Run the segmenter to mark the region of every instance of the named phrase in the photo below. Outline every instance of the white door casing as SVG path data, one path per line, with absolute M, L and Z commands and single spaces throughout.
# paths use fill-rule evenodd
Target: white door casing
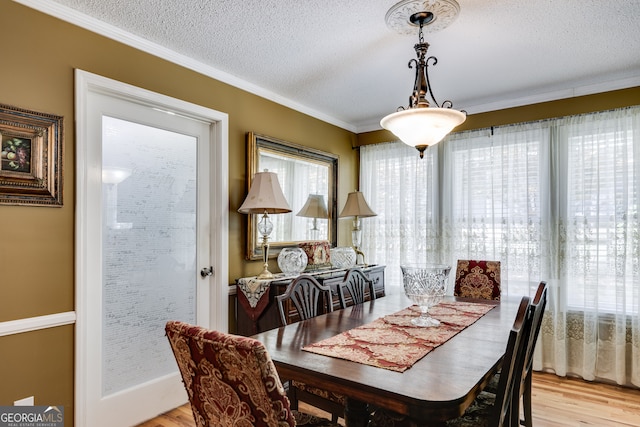
M 123 426 L 136 424 L 184 402 L 186 398 L 177 370 L 119 390 L 105 390 L 103 354 L 103 281 L 102 226 L 104 222 L 115 223 L 119 228 L 127 226 L 108 214 L 103 215 L 103 204 L 110 203 L 108 186 L 103 187 L 102 138 L 102 127 L 104 119 L 114 117 L 145 127 L 163 129 L 181 134 L 181 126 L 186 135 L 197 134 L 197 128 L 206 133 L 192 140 L 198 140 L 197 161 L 197 252 L 192 282 L 196 285 L 196 323 L 222 331 L 228 331 L 228 211 L 228 116 L 222 113 L 82 71 L 76 70 L 76 293 L 76 403 L 75 423 L 77 427 Z M 200 269 L 213 266 L 214 276 L 200 277 Z

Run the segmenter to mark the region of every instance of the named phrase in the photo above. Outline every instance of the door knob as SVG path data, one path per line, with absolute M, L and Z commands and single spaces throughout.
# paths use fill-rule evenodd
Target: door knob
M 215 273 L 214 272 L 212 265 L 211 267 L 207 268 L 206 267 L 202 269 L 200 273 L 203 278 L 205 278 L 209 276 L 211 276 Z

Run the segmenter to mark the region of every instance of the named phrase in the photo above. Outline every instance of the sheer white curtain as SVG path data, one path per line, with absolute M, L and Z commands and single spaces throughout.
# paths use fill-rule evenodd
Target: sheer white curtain
M 477 131 L 452 135 L 443 146 L 442 162 L 444 166 L 442 208 L 443 252 L 448 263 L 455 266 L 458 259 L 477 259 L 501 261 L 502 292 L 506 294 L 527 295 L 541 277 L 549 277 L 550 266 L 542 254 L 548 254 L 548 234 L 544 228 L 549 224 L 541 220 L 548 204 L 549 172 L 549 123 L 541 122 L 498 129 Z
M 416 150 L 402 143 L 387 143 L 361 148 L 361 166 L 360 189 L 377 216 L 361 219 L 363 250 L 368 264 L 385 264 L 385 285 L 392 288 L 400 286 L 401 280 L 400 264 L 422 261 L 440 262 L 440 245 L 438 221 L 437 148 L 430 148 L 425 152 L 424 159 L 420 159 Z
M 456 259 L 492 259 L 502 261 L 503 295 L 531 294 L 540 280 L 546 280 L 551 287 L 550 302 L 535 360 L 536 369 L 551 369 L 560 375 L 575 374 L 587 379 L 601 379 L 640 386 L 640 222 L 638 218 L 640 200 L 640 107 L 455 134 L 428 150 L 423 165 L 414 149 L 397 142 L 361 148 L 361 188 L 379 216 L 362 222 L 365 233 L 362 246 L 375 263 L 383 263 L 399 279 L 399 263 L 416 260 L 443 261 L 455 266 Z
M 554 202 L 558 205 L 554 213 L 560 219 L 556 222 L 558 291 L 553 307 L 553 322 L 546 322 L 543 337 L 542 353 L 536 362 L 538 367 L 550 367 L 561 373 L 576 373 L 587 379 L 603 378 L 621 384 L 630 383 L 640 387 L 640 221 L 637 214 L 640 203 L 640 107 L 595 114 L 567 118 L 558 121 L 554 129 L 553 150 L 558 161 L 554 169 L 559 181 Z

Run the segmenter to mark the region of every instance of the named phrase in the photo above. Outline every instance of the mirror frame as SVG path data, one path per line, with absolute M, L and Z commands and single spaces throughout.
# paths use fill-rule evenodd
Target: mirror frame
M 328 241 L 333 248 L 337 245 L 337 228 L 338 224 L 337 205 L 338 159 L 337 155 L 251 132 L 247 134 L 247 195 L 251 186 L 253 178 L 256 172 L 260 171 L 259 159 L 261 150 L 280 153 L 286 156 L 310 160 L 316 163 L 326 164 L 329 170 L 329 182 L 327 206 L 328 214 Z M 262 259 L 262 242 L 256 235 L 258 215 L 250 214 L 247 221 L 246 260 L 255 260 Z M 287 241 L 277 242 L 269 241 L 270 249 L 268 258 L 277 258 L 281 248 L 295 246 L 304 241 Z

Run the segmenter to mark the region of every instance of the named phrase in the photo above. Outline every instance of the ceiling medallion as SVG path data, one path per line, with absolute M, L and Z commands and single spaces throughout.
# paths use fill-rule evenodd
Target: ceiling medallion
M 416 32 L 417 24 L 410 21 L 411 16 L 424 11 L 430 11 L 433 15 L 433 19 L 429 22 L 424 24 L 423 30 L 426 34 L 442 30 L 451 24 L 458 16 L 460 9 L 458 2 L 454 0 L 403 0 L 390 8 L 385 17 L 385 21 L 388 27 L 399 34 L 404 35 L 414 35 Z

